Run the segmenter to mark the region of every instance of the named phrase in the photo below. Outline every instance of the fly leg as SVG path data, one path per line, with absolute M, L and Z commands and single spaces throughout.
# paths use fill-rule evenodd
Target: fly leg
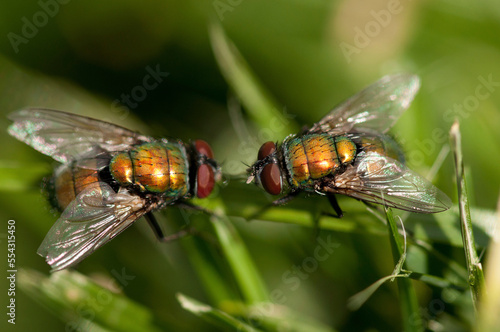
M 176 240 L 192 233 L 191 229 L 183 230 L 168 236 L 165 236 L 161 228 L 153 214 L 153 213 L 149 212 L 145 214 L 145 217 L 151 227 L 157 238 L 160 242 L 170 242 Z
M 338 203 L 335 195 L 333 194 L 327 194 L 328 199 L 330 204 L 334 210 L 336 214 L 336 216 L 334 215 L 331 216 L 338 218 L 342 218 L 343 217 L 343 213 Z
M 295 191 L 279 199 L 272 202 L 273 207 L 274 206 L 278 206 L 283 205 L 294 199 L 300 192 L 301 191 Z
M 183 208 L 187 210 L 192 210 L 199 211 L 210 215 L 214 214 L 212 212 L 204 208 L 191 203 L 186 201 L 178 201 L 176 204 L 177 207 Z
M 162 241 L 163 238 L 165 238 L 163 231 L 157 221 L 153 214 L 150 212 L 149 212 L 145 214 L 145 217 L 153 231 L 158 240 Z
M 201 232 L 197 231 L 195 227 L 189 225 L 191 222 L 189 216 L 193 211 L 201 212 L 206 214 L 210 216 L 214 216 L 214 212 L 211 211 L 187 201 L 182 200 L 177 202 L 176 201 L 176 206 L 180 208 L 181 215 L 183 216 L 185 223 L 185 228 L 175 233 L 168 236 L 162 236 L 159 240 L 163 242 L 168 242 L 176 240 L 189 235 L 199 235 L 197 236 L 203 235 Z
M 270 204 L 264 206 L 251 215 L 247 217 L 247 220 L 250 220 L 258 218 L 261 214 L 271 207 L 283 205 L 294 199 L 300 192 L 301 191 L 294 191 L 285 196 L 274 201 Z
M 301 127 L 300 134 L 301 135 L 307 134 L 307 133 L 310 129 L 308 125 L 305 125 Z
M 177 240 L 186 236 L 189 235 L 193 234 L 192 229 L 186 229 L 188 230 L 184 230 L 178 231 L 178 232 L 162 238 L 162 239 L 159 240 L 162 242 L 171 242 Z

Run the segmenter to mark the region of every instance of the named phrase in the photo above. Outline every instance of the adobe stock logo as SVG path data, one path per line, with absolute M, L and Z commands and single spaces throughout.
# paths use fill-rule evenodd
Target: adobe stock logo
M 218 18 L 222 21 L 224 20 L 225 13 L 234 11 L 235 8 L 240 5 L 243 1 L 244 0 L 214 0 L 212 4 L 213 7 L 217 14 Z
M 456 119 L 464 120 L 469 118 L 472 114 L 480 109 L 481 102 L 483 102 L 492 96 L 500 87 L 500 81 L 494 81 L 493 73 L 488 75 L 481 75 L 477 76 L 478 83 L 470 94 L 464 97 L 461 102 L 456 103 L 451 107 L 444 111 L 442 116 L 443 122 L 451 123 Z M 426 157 L 432 155 L 439 147 L 447 142 L 449 138 L 448 134 L 443 128 L 434 128 L 430 136 L 422 140 L 415 140 L 416 149 L 407 152 L 406 154 L 411 162 L 411 166 L 419 166 L 425 164 Z M 404 139 L 400 142 L 404 144 Z
M 24 16 L 21 19 L 22 25 L 20 35 L 13 32 L 8 32 L 7 37 L 16 55 L 19 51 L 19 46 L 22 44 L 26 44 L 38 34 L 39 30 L 48 24 L 50 18 L 54 17 L 59 13 L 60 5 L 64 5 L 70 2 L 70 0 L 38 0 L 38 6 L 42 9 L 32 14 L 31 20 Z
M 101 288 L 95 293 L 90 294 L 81 298 L 73 309 L 78 318 L 68 322 L 65 327 L 65 331 L 88 331 L 94 326 L 93 322 L 98 319 L 103 313 L 114 309 L 116 305 L 116 301 L 114 300 L 118 293 L 137 277 L 127 273 L 124 267 L 119 271 L 114 269 L 110 272 L 116 279 L 109 278 L 106 282 L 106 286 Z
M 339 46 L 348 63 L 352 62 L 352 56 L 359 53 L 370 45 L 373 39 L 379 36 L 383 29 L 386 29 L 392 22 L 394 16 L 403 13 L 404 8 L 399 0 L 389 0 L 385 9 L 377 10 L 379 11 L 371 10 L 370 15 L 373 19 L 365 23 L 364 28 L 355 25 L 354 30 L 353 44 L 342 41 Z
M 162 71 L 158 63 L 154 68 L 148 66 L 144 67 L 147 74 L 143 76 L 141 83 L 132 88 L 129 93 L 122 93 L 119 99 L 115 99 L 112 103 L 111 108 L 113 113 L 119 113 L 122 120 L 127 117 L 130 109 L 134 109 L 138 107 L 139 103 L 145 100 L 150 92 L 157 88 L 170 73 Z

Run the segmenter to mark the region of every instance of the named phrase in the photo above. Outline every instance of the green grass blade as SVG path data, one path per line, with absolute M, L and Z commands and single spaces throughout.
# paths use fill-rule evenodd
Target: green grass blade
M 423 241 L 418 240 L 414 242 L 415 245 L 420 247 L 425 250 L 431 255 L 435 258 L 442 262 L 444 266 L 446 266 L 458 276 L 462 280 L 466 283 L 467 277 L 467 270 L 463 266 L 453 259 L 437 250 L 430 245 L 430 244 Z
M 286 306 L 275 303 L 263 303 L 256 305 L 248 306 L 241 303 L 230 303 L 225 306 L 230 314 L 240 317 L 248 317 L 248 320 L 252 320 L 252 325 L 266 331 L 283 331 L 306 332 L 333 332 L 333 329 L 315 319 L 305 315 L 299 311 L 293 310 Z
M 328 216 L 324 213 L 320 214 L 318 222 L 314 221 L 313 215 L 319 212 L 331 212 L 331 207 L 327 204 L 327 200 L 317 196 L 304 197 L 302 195 L 286 205 L 277 207 L 270 207 L 270 200 L 262 190 L 256 186 L 235 182 L 231 182 L 230 186 L 220 193 L 222 200 L 226 203 L 227 215 L 231 217 L 241 217 L 248 220 L 259 220 L 293 224 L 309 227 L 318 227 L 322 229 L 350 233 L 366 233 L 383 236 L 387 234 L 386 226 L 374 218 L 372 214 L 367 213 L 367 206 L 349 197 L 338 196 L 339 203 L 346 212 L 342 220 Z M 453 208 L 448 211 L 437 214 L 420 214 L 412 213 L 410 217 L 411 221 L 404 225 L 414 239 L 447 244 L 457 247 L 462 247 L 462 242 L 458 208 Z M 471 208 L 476 244 L 485 248 L 494 236 L 496 217 L 495 211 L 490 209 Z M 268 207 L 265 211 L 262 207 Z
M 473 303 L 477 311 L 481 294 L 484 287 L 484 277 L 481 263 L 477 254 L 473 232 L 469 206 L 469 202 L 463 164 L 461 145 L 461 137 L 459 123 L 455 122 L 452 126 L 450 132 L 451 144 L 455 159 L 455 164 L 458 192 L 458 196 L 463 245 L 464 248 L 467 267 L 469 274 L 469 285 L 472 293 Z
M 111 290 L 98 285 L 85 276 L 77 272 L 62 271 L 47 277 L 34 270 L 21 269 L 18 273 L 18 282 L 20 289 L 49 309 L 58 317 L 67 322 L 68 329 L 75 330 L 87 330 L 96 329 L 114 331 L 160 331 L 152 324 L 153 316 L 148 309 L 134 302 L 126 297 Z
M 500 311 L 500 264 L 497 263 L 500 261 L 500 241 L 492 241 L 489 249 L 487 263 L 485 270 L 485 287 L 488 291 L 483 293 L 484 296 L 479 309 L 479 317 L 478 324 L 475 331 L 480 332 L 494 332 L 500 330 L 500 315 L 498 314 Z M 497 204 L 497 223 L 495 229 L 500 228 L 500 197 Z
M 407 275 L 388 275 L 378 280 L 363 290 L 354 295 L 350 297 L 348 301 L 347 306 L 350 310 L 355 311 L 359 309 L 376 291 L 381 285 L 387 281 L 397 278 L 407 277 Z
M 200 239 L 192 236 L 191 238 L 183 240 L 183 247 L 187 252 L 189 259 L 195 270 L 200 280 L 204 287 L 205 291 L 209 296 L 212 303 L 219 304 L 230 299 L 236 299 L 237 295 L 232 290 L 229 283 L 222 276 L 218 267 L 210 257 L 210 250 L 206 248 L 206 243 Z
M 259 331 L 250 325 L 218 309 L 212 307 L 208 305 L 195 300 L 187 296 L 182 294 L 178 294 L 177 298 L 183 308 L 204 319 L 207 321 L 225 329 L 246 332 L 255 332 Z
M 234 227 L 226 215 L 221 214 L 219 209 L 211 218 L 212 223 L 227 261 L 232 270 L 240 289 L 245 299 L 246 303 L 251 304 L 255 304 L 269 301 L 268 293 L 262 280 L 247 250 L 245 245 Z
M 349 298 L 347 306 L 350 310 L 354 311 L 359 309 L 375 292 L 381 285 L 387 281 L 392 281 L 396 278 L 407 278 L 424 282 L 430 285 L 442 288 L 450 288 L 458 290 L 463 292 L 463 288 L 443 278 L 431 275 L 413 272 L 406 272 L 401 274 L 395 274 L 389 275 L 378 280 L 368 287 L 354 295 Z
M 463 247 L 461 232 L 460 219 L 460 211 L 458 207 L 453 207 L 448 211 L 432 215 L 414 214 L 411 217 L 411 222 L 406 224 L 406 228 L 414 233 L 417 238 L 424 240 L 435 242 L 444 243 L 457 247 Z M 486 247 L 490 241 L 495 235 L 495 230 L 494 226 L 496 221 L 496 215 L 494 210 L 478 208 L 470 208 L 472 219 L 472 225 L 474 232 L 474 236 L 476 243 L 479 247 Z
M 437 276 L 426 274 L 415 272 L 408 272 L 407 277 L 411 279 L 421 281 L 433 286 L 441 288 L 449 288 L 461 291 L 465 290 L 464 289 L 461 285 L 457 285 L 457 284 L 451 281 Z
M 262 128 L 267 128 L 272 140 L 282 139 L 287 135 L 298 130 L 282 111 L 278 111 L 281 109 L 253 72 L 235 46 L 225 34 L 223 29 L 217 20 L 213 20 L 209 27 L 209 31 L 212 48 L 220 69 L 226 80 L 238 97 L 253 120 Z
M 407 278 L 398 278 L 397 281 L 400 298 L 402 319 L 405 331 L 423 331 L 424 329 L 419 310 L 416 294 L 411 281 Z M 406 245 L 400 235 L 391 209 L 386 209 L 387 226 L 393 254 L 393 258 L 396 268 L 393 275 L 400 273 L 406 254 L 405 245 Z
M 406 272 L 406 273 L 394 275 L 394 274 L 381 278 L 365 289 L 356 294 L 349 298 L 347 306 L 350 310 L 354 311 L 359 309 L 375 292 L 381 285 L 387 281 L 391 281 L 397 278 L 407 278 L 424 282 L 430 285 L 442 288 L 450 288 L 462 291 L 463 288 L 443 278 L 435 276 L 420 273 L 412 272 Z

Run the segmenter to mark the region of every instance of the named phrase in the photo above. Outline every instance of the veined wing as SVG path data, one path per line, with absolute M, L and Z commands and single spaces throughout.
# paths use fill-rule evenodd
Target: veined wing
M 135 144 L 152 141 L 152 139 L 122 127 L 110 123 L 73 114 L 54 110 L 34 108 L 16 111 L 8 116 L 14 123 L 8 128 L 9 134 L 32 147 L 40 152 L 52 157 L 59 162 L 66 163 L 70 160 L 77 159 L 83 155 L 89 155 L 97 147 L 107 151 L 122 151 Z
M 77 196 L 64 211 L 61 216 L 54 224 L 38 249 L 38 254 L 45 258 L 47 262 L 52 268 L 52 272 L 70 267 L 78 263 L 127 228 L 144 214 L 150 211 L 152 207 L 147 207 L 144 199 L 127 193 L 116 193 L 110 186 L 103 182 L 88 187 Z
M 428 181 L 409 169 L 401 163 L 388 157 L 372 152 L 361 152 L 357 157 L 357 161 L 343 173 L 335 177 L 334 186 L 325 188 L 325 192 L 344 194 L 355 198 L 412 212 L 427 213 L 435 213 L 444 211 L 450 208 L 451 202 L 447 195 L 442 192 Z
M 352 131 L 376 131 L 382 133 L 386 133 L 394 124 L 400 116 L 409 106 L 417 92 L 420 85 L 418 76 L 409 74 L 397 74 L 384 77 L 366 88 L 335 108 L 311 128 L 307 133 L 321 133 L 340 134 Z

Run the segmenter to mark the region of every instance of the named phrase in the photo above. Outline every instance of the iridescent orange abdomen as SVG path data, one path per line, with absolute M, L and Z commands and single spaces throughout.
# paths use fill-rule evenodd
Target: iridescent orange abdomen
M 400 162 L 401 164 L 405 163 L 404 155 L 401 149 L 395 141 L 391 137 L 386 135 L 381 134 L 376 136 L 362 136 L 356 140 L 360 147 L 362 151 L 368 154 L 373 153 L 380 156 L 385 156 Z M 380 172 L 383 168 L 385 164 L 378 158 L 372 161 L 371 162 L 369 158 L 365 158 L 365 170 L 369 176 L 369 174 L 376 174 Z
M 89 159 L 76 162 L 74 162 L 60 166 L 56 171 L 53 179 L 54 191 L 54 205 L 60 209 L 63 210 L 74 200 L 77 195 L 87 187 L 91 185 L 97 185 L 99 181 L 99 171 L 97 170 L 101 166 L 97 164 L 102 161 L 98 159 Z
M 395 141 L 389 136 L 383 134 L 376 136 L 364 136 L 359 139 L 359 144 L 362 150 L 368 152 L 374 152 L 382 156 L 386 156 L 393 159 L 398 161 L 404 164 L 405 160 L 404 155 L 401 149 Z
M 179 143 L 153 142 L 140 145 L 131 150 L 120 153 L 114 156 L 110 163 L 110 172 L 114 179 L 122 185 L 137 185 L 142 192 L 147 191 L 157 193 L 162 193 L 169 197 L 180 197 L 186 195 L 189 191 L 188 170 L 188 160 L 184 146 Z
M 290 185 L 294 188 L 306 188 L 313 185 L 313 181 L 335 173 L 341 165 L 351 163 L 354 159 L 356 155 L 356 145 L 352 140 L 345 136 L 333 136 L 326 134 L 312 134 L 299 137 L 295 137 L 285 140 L 284 145 L 284 155 L 289 177 Z

